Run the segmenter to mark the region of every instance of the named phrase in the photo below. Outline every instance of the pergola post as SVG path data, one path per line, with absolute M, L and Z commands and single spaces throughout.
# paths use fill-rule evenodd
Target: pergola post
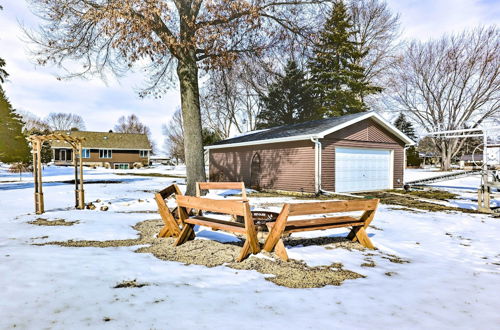
M 44 213 L 44 203 L 42 187 L 42 179 L 41 156 L 41 150 L 42 142 L 37 139 L 32 142 L 33 144 L 33 169 L 35 192 L 35 210 L 36 214 L 40 214 Z
M 80 209 L 84 209 L 85 205 L 84 199 L 83 178 L 83 169 L 82 150 L 82 146 L 81 142 L 78 142 L 74 150 L 75 166 L 75 182 L 76 204 L 76 208 Z M 78 164 L 76 161 L 77 155 L 78 153 Z M 78 176 L 80 178 L 77 180 Z M 79 181 L 79 186 L 77 185 Z

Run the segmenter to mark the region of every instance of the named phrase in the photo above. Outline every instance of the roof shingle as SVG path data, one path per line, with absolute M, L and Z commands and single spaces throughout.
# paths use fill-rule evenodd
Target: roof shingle
M 288 125 L 280 126 L 254 132 L 220 141 L 212 145 L 220 145 L 237 143 L 257 141 L 288 137 L 319 134 L 329 129 L 347 122 L 362 116 L 367 115 L 365 111 L 360 113 L 352 114 L 339 117 L 335 117 Z
M 127 149 L 134 150 L 143 149 L 141 150 L 151 149 L 150 143 L 146 134 L 123 133 L 105 132 L 79 131 L 58 131 L 55 133 L 61 133 L 80 138 L 85 138 L 85 140 L 82 144 L 83 148 L 108 149 Z M 69 145 L 62 141 L 51 141 L 51 146 L 56 148 L 61 147 L 68 147 Z

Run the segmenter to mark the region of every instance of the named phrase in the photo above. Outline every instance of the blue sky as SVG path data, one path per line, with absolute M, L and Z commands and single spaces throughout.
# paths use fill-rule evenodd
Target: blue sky
M 71 112 L 80 114 L 84 118 L 88 130 L 110 130 L 120 116 L 134 113 L 152 129 L 153 137 L 158 146 L 162 145 L 161 125 L 168 122 L 173 113 L 180 104 L 180 98 L 176 86 L 160 99 L 147 98 L 143 99 L 139 98 L 136 91 L 141 87 L 142 78 L 139 74 L 131 75 L 119 80 L 112 78 L 105 82 L 98 78 L 86 80 L 76 79 L 68 81 L 58 81 L 56 77 L 58 70 L 53 67 L 38 67 L 30 60 L 27 43 L 20 28 L 19 22 L 32 27 L 37 25 L 38 19 L 31 13 L 25 0 L 0 1 L 4 8 L 0 13 L 0 56 L 7 61 L 7 70 L 10 74 L 9 80 L 4 87 L 14 107 L 20 110 L 29 111 L 43 118 L 50 112 Z M 469 27 L 480 25 L 498 24 L 500 20 L 500 0 L 387 0 L 390 8 L 401 15 L 403 33 L 402 37 L 408 39 L 414 38 L 424 40 L 438 37 L 444 33 L 457 32 Z

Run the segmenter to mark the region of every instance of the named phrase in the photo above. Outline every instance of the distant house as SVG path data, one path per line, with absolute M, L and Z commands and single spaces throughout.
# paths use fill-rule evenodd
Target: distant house
M 237 137 L 224 140 L 205 148 L 209 153 L 209 173 L 211 181 L 244 181 L 249 187 L 277 190 L 312 192 L 318 193 L 322 191 L 347 192 L 380 190 L 402 187 L 404 182 L 405 147 L 415 143 L 390 123 L 374 112 L 368 112 L 272 128 L 253 132 Z
M 66 132 L 60 131 L 59 133 L 67 134 L 75 137 L 84 138 L 82 155 L 83 165 L 90 166 L 99 166 L 116 169 L 125 169 L 141 167 L 149 164 L 149 160 L 151 149 L 151 145 L 146 134 L 116 133 L 110 132 L 72 131 Z M 56 165 L 71 165 L 74 157 L 71 147 L 65 142 L 59 141 L 55 141 L 50 144 L 53 152 L 53 160 Z

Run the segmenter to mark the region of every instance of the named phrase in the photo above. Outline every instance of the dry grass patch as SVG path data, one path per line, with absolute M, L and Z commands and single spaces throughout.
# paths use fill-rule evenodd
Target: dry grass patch
M 43 218 L 37 218 L 36 220 L 28 222 L 30 224 L 40 226 L 71 226 L 75 224 L 79 223 L 79 221 L 67 221 L 64 219 L 60 219 L 50 220 Z
M 123 281 L 114 286 L 113 288 L 139 288 L 150 285 L 148 284 L 150 283 L 140 283 L 135 279 L 133 280 Z

